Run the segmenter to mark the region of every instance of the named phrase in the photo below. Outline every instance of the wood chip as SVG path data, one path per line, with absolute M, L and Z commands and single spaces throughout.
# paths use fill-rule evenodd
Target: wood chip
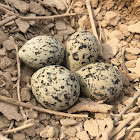
M 30 4 L 30 12 L 34 13 L 38 15 L 45 15 L 45 10 L 41 5 L 40 3 L 35 2 L 31 1 Z
M 24 1 L 18 0 L 8 0 L 9 3 L 21 12 L 24 13 L 26 13 L 29 9 L 29 4 Z
M 7 117 L 8 120 L 12 120 L 13 119 L 18 121 L 22 120 L 22 116 L 18 113 L 17 108 L 16 106 L 3 102 L 0 102 L 0 111 L 3 115 Z
M 15 21 L 20 30 L 24 33 L 28 32 L 27 31 L 30 26 L 28 22 L 21 19 L 16 19 Z
M 55 26 L 57 30 L 66 30 L 67 27 L 66 26 L 65 22 L 62 20 L 56 20 L 56 22 Z

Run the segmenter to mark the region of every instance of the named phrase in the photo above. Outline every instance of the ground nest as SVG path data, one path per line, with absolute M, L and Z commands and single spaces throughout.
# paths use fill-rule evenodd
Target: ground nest
M 140 2 L 137 0 L 114 0 L 89 0 L 24 0 L 1 0 L 0 5 L 0 140 L 83 140 L 140 140 L 140 96 L 140 41 L 139 43 L 140 37 Z M 47 35 L 52 36 L 61 42 L 64 47 L 68 37 L 77 31 L 82 31 L 85 30 L 93 33 L 100 43 L 101 52 L 97 62 L 102 62 L 110 64 L 118 68 L 122 74 L 123 80 L 123 90 L 117 99 L 108 103 L 102 102 L 104 101 L 95 102 L 87 98 L 79 97 L 78 101 L 72 107 L 65 111 L 61 112 L 49 110 L 44 108 L 37 102 L 30 89 L 30 81 L 34 70 L 28 67 L 19 60 L 18 51 L 29 39 L 39 35 Z

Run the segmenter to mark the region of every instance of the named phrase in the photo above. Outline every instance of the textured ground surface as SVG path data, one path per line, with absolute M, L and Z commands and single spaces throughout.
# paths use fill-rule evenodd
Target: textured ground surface
M 88 114 L 92 118 L 71 118 L 39 112 L 31 109 L 23 108 L 23 113 L 19 112 L 22 110 L 18 106 L 14 106 L 5 102 L 0 101 L 0 131 L 4 131 L 20 127 L 19 128 L 20 131 L 16 131 L 16 133 L 11 132 L 7 135 L 3 133 L 3 137 L 0 133 L 0 139 L 23 140 L 60 140 L 92 140 L 97 139 L 98 134 L 102 134 L 103 139 L 107 140 L 106 136 L 111 133 L 115 133 L 118 135 L 114 135 L 108 137 L 114 140 L 124 139 L 125 140 L 140 140 L 140 129 L 135 128 L 139 128 L 140 120 L 139 118 L 140 114 L 140 97 L 131 105 L 120 120 L 113 124 L 112 120 L 114 116 L 109 114 L 119 114 L 127 104 L 129 104 L 133 96 L 135 96 L 140 89 L 140 41 L 140 12 L 139 10 L 140 4 L 139 0 L 124 0 L 122 3 L 121 0 L 108 0 L 104 1 L 98 0 L 91 0 L 91 4 L 94 14 L 94 18 L 98 35 L 102 45 L 102 53 L 98 60 L 99 62 L 103 62 L 111 64 L 119 68 L 123 77 L 123 82 L 124 86 L 121 95 L 114 101 L 110 103 L 110 106 L 104 106 L 105 108 L 94 103 L 89 100 L 81 99 L 80 107 L 85 111 L 80 113 Z M 16 56 L 15 43 L 20 48 L 26 41 L 38 35 L 50 35 L 54 37 L 64 44 L 64 47 L 67 39 L 70 35 L 77 31 L 86 30 L 92 32 L 91 26 L 85 1 L 79 0 L 73 0 L 73 4 L 70 9 L 69 13 L 75 13 L 78 15 L 53 19 L 53 18 L 42 20 L 26 20 L 19 18 L 19 15 L 24 17 L 49 16 L 64 14 L 69 8 L 71 4 L 71 0 L 27 0 L 23 1 L 17 0 L 1 0 L 0 3 L 0 95 L 13 98 L 18 100 L 17 92 L 18 84 L 18 73 Z M 21 64 L 21 76 L 20 81 L 21 101 L 31 103 L 34 105 L 41 107 L 36 101 L 30 90 L 30 79 L 34 71 L 22 63 Z M 120 131 L 116 133 L 116 126 L 126 124 Z M 30 127 L 22 130 L 20 126 L 27 125 L 31 125 Z M 113 108 L 110 113 L 105 110 L 109 110 Z M 76 111 L 72 110 L 69 110 L 70 113 Z M 98 113 L 93 113 L 97 111 Z

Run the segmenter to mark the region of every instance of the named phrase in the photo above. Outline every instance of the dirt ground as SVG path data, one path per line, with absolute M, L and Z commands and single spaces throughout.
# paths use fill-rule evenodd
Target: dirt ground
M 30 90 L 30 83 L 31 75 L 35 72 L 20 61 L 17 56 L 19 48 L 28 40 L 39 35 L 50 35 L 62 42 L 64 46 L 68 37 L 75 32 L 85 30 L 93 32 L 89 16 L 89 12 L 87 9 L 87 4 L 88 0 L 24 0 L 1 0 L 0 3 L 0 140 L 46 140 L 100 140 L 140 140 L 140 92 L 140 38 L 140 0 L 90 0 L 90 3 L 99 40 L 101 44 L 101 54 L 97 61 L 108 63 L 119 68 L 123 78 L 123 90 L 119 97 L 108 105 L 102 102 L 98 103 L 84 98 L 79 98 L 79 102 L 71 108 L 62 113 L 61 112 L 49 113 L 36 101 Z M 68 113 L 84 114 L 84 117 L 74 116 Z M 22 101 L 21 105 L 18 101 Z M 79 111 L 79 105 L 81 110 Z

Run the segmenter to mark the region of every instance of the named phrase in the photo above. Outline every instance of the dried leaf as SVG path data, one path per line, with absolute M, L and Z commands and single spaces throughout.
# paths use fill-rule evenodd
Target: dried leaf
M 13 119 L 17 121 L 18 121 L 22 120 L 22 116 L 18 113 L 17 108 L 16 106 L 3 102 L 0 102 L 0 112 L 6 117 L 7 117 L 8 120 L 12 120 Z
M 20 11 L 20 12 L 25 13 L 29 10 L 29 4 L 24 1 L 18 0 L 8 0 L 8 2 Z
M 42 5 L 46 6 L 55 7 L 59 10 L 65 10 L 67 6 L 67 0 L 43 0 L 42 3 Z
M 64 21 L 62 20 L 57 20 L 55 26 L 57 30 L 66 30 L 66 26 Z
M 101 46 L 102 48 L 102 54 L 101 54 L 104 59 L 112 58 L 116 55 L 118 51 L 121 46 L 121 44 L 118 38 L 112 38 L 111 40 L 107 40 L 105 44 L 104 42 Z
M 28 22 L 21 19 L 17 19 L 15 20 L 17 25 L 22 32 L 24 33 L 28 32 L 27 31 L 30 26 Z
M 10 51 L 15 49 L 15 44 L 14 39 L 11 35 L 11 37 L 9 37 L 9 39 L 3 42 L 3 46 L 6 50 Z
M 77 104 L 68 110 L 68 113 L 71 113 L 83 111 L 96 112 L 101 112 L 106 113 L 113 108 L 111 105 L 104 104 L 100 104 L 92 101 L 93 100 L 87 99 L 83 99 L 85 98 L 81 99 L 80 103 Z
M 30 12 L 33 13 L 37 14 L 38 15 L 45 15 L 45 10 L 41 5 L 40 3 L 35 2 L 31 1 L 30 4 Z

